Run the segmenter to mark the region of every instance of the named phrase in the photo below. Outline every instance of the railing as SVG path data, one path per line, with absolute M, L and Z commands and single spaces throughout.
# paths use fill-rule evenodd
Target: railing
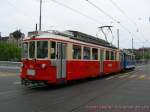
M 21 62 L 17 62 L 7 61 L 0 61 L 0 72 L 12 72 L 19 73 L 19 70 L 21 66 Z
M 21 66 L 21 62 L 17 62 L 7 61 L 0 61 L 0 66 L 7 66 L 16 67 L 20 67 Z

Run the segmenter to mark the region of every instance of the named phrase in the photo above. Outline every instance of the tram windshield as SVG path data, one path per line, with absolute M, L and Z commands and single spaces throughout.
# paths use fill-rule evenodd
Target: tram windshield
M 24 42 L 22 45 L 22 58 L 31 58 L 29 59 L 37 58 L 41 59 L 42 58 L 48 58 L 48 41 L 31 41 L 29 42 Z
M 48 41 L 37 41 L 37 58 L 48 58 Z
M 29 41 L 29 58 L 35 58 L 35 41 L 31 41 L 30 43 Z
M 28 58 L 28 42 L 24 42 L 22 46 L 22 58 Z

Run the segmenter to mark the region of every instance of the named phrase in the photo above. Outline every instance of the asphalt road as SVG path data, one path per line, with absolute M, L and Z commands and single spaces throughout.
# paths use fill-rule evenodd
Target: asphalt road
M 107 77 L 83 81 L 73 82 L 66 85 L 57 86 L 41 87 L 32 87 L 28 88 L 20 85 L 20 80 L 18 74 L 12 73 L 0 72 L 0 112 L 150 112 L 150 65 L 144 65 L 142 66 L 138 66 L 134 71 L 126 73 L 122 73 L 114 75 Z

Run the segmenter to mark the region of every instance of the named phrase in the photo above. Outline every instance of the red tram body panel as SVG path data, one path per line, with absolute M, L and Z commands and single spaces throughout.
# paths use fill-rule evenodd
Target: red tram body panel
M 116 73 L 121 71 L 121 68 L 120 61 L 104 61 L 103 64 L 104 62 L 103 66 L 104 64 L 104 72 L 105 74 Z
M 96 77 L 100 75 L 100 66 L 99 61 L 68 61 L 67 64 L 67 75 L 66 79 L 68 80 L 72 80 L 85 78 L 90 77 Z
M 35 60 L 37 61 L 33 60 L 35 61 L 29 60 L 25 60 L 24 62 L 23 60 L 23 64 L 22 71 L 20 77 L 23 78 L 31 80 L 40 81 L 47 81 L 52 83 L 56 83 L 56 74 L 57 70 L 56 67 L 51 66 L 51 62 L 48 60 L 43 60 L 45 61 L 41 60 Z M 30 74 L 29 75 L 29 70 L 33 70 L 34 71 L 36 75 Z M 44 65 L 43 67 L 41 66 Z

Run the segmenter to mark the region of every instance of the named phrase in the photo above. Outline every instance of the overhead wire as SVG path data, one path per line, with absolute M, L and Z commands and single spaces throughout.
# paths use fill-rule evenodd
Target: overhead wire
M 130 29 L 129 31 L 128 28 L 127 28 L 123 25 L 119 22 L 121 21 L 119 21 L 106 12 L 102 9 L 96 5 L 92 2 L 88 0 L 86 0 L 88 3 L 97 9 L 106 16 L 110 19 L 114 21 L 119 25 L 125 30 L 129 33 L 130 33 Z
M 121 22 L 116 19 L 109 14 L 101 8 L 96 5 L 92 2 L 88 0 L 84 0 L 86 1 L 92 6 L 96 8 L 97 9 L 106 16 L 110 19 L 111 19 L 119 25 L 127 32 L 129 33 L 129 36 L 130 34 L 132 39 L 133 37 L 135 37 L 133 38 L 138 37 L 126 27 L 122 24 L 121 23 Z M 140 39 L 139 41 L 141 41 Z
M 63 3 L 59 2 L 56 0 L 50 0 L 53 2 L 59 5 L 72 11 L 82 16 L 84 16 L 84 17 L 89 19 L 96 23 L 101 24 L 103 23 L 99 21 L 98 20 L 87 15 L 69 6 Z
M 97 23 L 101 23 L 102 24 L 101 22 L 83 13 L 65 4 L 57 1 L 58 0 L 50 0 L 53 2 L 57 4 L 70 10 L 76 13 L 89 19 Z M 88 0 L 85 0 L 95 7 L 104 14 L 105 14 L 105 16 L 109 17 L 111 19 L 121 26 L 121 27 L 131 35 L 134 36 L 132 35 L 136 36 L 135 35 L 131 33 L 131 31 L 122 24 L 121 24 L 119 20 L 118 22 L 118 20 L 114 18 L 103 10 L 103 9 L 100 8 Z
M 133 24 L 136 26 L 137 26 L 136 22 L 133 21 L 126 13 L 114 0 L 109 0 L 121 13 Z
M 113 0 L 109 0 L 122 14 L 136 27 L 137 27 L 137 32 L 139 32 L 142 37 L 144 36 L 142 32 L 140 31 L 138 26 L 137 23 L 132 20 L 121 7 Z

